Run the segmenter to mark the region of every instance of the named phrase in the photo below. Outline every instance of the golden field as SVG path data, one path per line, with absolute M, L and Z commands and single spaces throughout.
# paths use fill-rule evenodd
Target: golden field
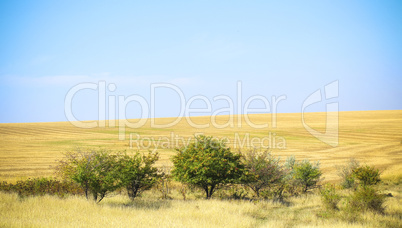
M 148 137 L 156 140 L 161 139 L 159 148 L 160 158 L 159 165 L 170 165 L 169 159 L 175 152 L 174 148 L 180 145 L 181 139 L 187 139 L 197 133 L 202 133 L 220 138 L 227 137 L 234 151 L 240 150 L 245 151 L 251 148 L 239 148 L 240 144 L 247 138 L 251 139 L 266 138 L 264 146 L 271 146 L 270 151 L 284 160 L 288 155 L 295 155 L 297 159 L 307 158 L 314 161 L 319 160 L 326 181 L 337 180 L 336 166 L 345 164 L 352 157 L 357 159 L 362 163 L 374 165 L 383 171 L 383 176 L 398 178 L 402 173 L 402 110 L 393 111 L 363 111 L 339 112 L 339 145 L 335 147 L 330 146 L 311 135 L 302 125 L 301 113 L 277 114 L 275 122 L 270 114 L 259 114 L 249 115 L 250 121 L 255 124 L 268 124 L 268 127 L 257 129 L 248 125 L 243 116 L 239 127 L 237 116 L 233 118 L 233 126 L 222 128 L 216 128 L 212 126 L 202 129 L 191 127 L 188 121 L 184 118 L 177 124 L 169 128 L 151 128 L 149 119 L 143 127 L 134 129 L 125 128 L 126 140 L 118 140 L 119 128 L 116 120 L 116 127 L 109 127 L 86 129 L 76 127 L 68 122 L 40 123 L 20 123 L 0 124 L 0 180 L 11 182 L 29 177 L 48 176 L 54 175 L 54 167 L 62 156 L 63 152 L 79 147 L 99 147 L 122 151 L 137 151 L 136 140 L 137 135 L 142 139 Z M 305 113 L 305 122 L 314 129 L 325 132 L 326 113 Z M 211 123 L 211 117 L 191 117 L 192 122 L 199 125 Z M 176 118 L 161 118 L 155 120 L 155 124 L 172 123 Z M 229 116 L 217 116 L 216 123 L 223 124 L 230 121 Z M 169 148 L 160 148 L 167 139 L 171 139 L 172 135 L 175 137 Z M 130 133 L 137 134 L 132 137 L 132 148 L 130 148 Z M 139 120 L 129 120 L 134 123 Z M 148 149 L 153 149 L 152 144 Z M 276 122 L 276 128 L 272 127 Z M 143 144 L 147 146 L 147 140 Z

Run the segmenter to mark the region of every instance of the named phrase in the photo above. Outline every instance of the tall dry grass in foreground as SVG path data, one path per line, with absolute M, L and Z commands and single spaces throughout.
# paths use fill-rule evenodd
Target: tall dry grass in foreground
M 370 212 L 360 213 L 354 218 L 342 211 L 324 212 L 319 194 L 310 194 L 290 198 L 284 203 L 260 200 L 261 201 L 222 200 L 214 199 L 210 200 L 198 199 L 184 201 L 178 198 L 171 200 L 163 200 L 155 198 L 155 192 L 146 194 L 142 197 L 131 201 L 126 196 L 118 195 L 105 199 L 102 203 L 98 204 L 88 201 L 83 197 L 70 197 L 63 199 L 53 196 L 19 198 L 16 194 L 0 193 L 0 227 L 7 227 L 295 227 L 400 227 L 402 223 L 402 194 L 400 186 L 393 186 L 390 192 L 395 196 L 387 199 L 385 215 L 378 214 Z

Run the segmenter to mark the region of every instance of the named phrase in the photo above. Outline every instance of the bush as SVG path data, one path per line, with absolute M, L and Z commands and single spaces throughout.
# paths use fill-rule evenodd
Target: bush
M 357 186 L 357 184 L 355 180 L 355 176 L 353 174 L 353 170 L 357 169 L 359 166 L 359 162 L 356 160 L 352 158 L 347 165 L 339 167 L 338 168 L 338 176 L 341 177 L 342 180 L 341 185 L 344 189 L 356 188 Z
M 295 172 L 294 168 L 296 163 L 296 160 L 294 156 L 291 156 L 287 158 L 283 167 L 284 176 L 283 178 L 275 189 L 273 193 L 275 195 L 281 200 L 283 199 L 285 191 L 290 196 L 297 196 L 301 191 L 301 185 L 299 181 L 297 181 L 294 177 Z
M 274 185 L 273 185 L 268 189 L 263 190 L 260 194 L 263 198 L 272 198 L 276 200 L 283 201 L 285 197 L 290 196 L 295 196 L 299 195 L 302 191 L 302 186 L 300 181 L 295 178 L 296 171 L 295 170 L 297 163 L 294 156 L 289 156 L 286 160 L 283 166 L 280 167 L 281 171 L 281 178 L 276 181 Z
M 322 173 L 319 168 L 319 162 L 318 162 L 314 165 L 308 160 L 304 160 L 301 162 L 295 162 L 295 163 L 292 168 L 292 172 L 293 178 L 302 186 L 302 190 L 304 194 L 305 193 L 310 189 L 317 187 L 317 184 L 320 180 Z
M 236 185 L 231 185 L 220 188 L 217 192 L 218 198 L 222 200 L 250 200 L 250 198 L 248 196 L 249 192 L 247 190 L 244 186 L 235 184 Z
M 232 153 L 229 148 L 227 148 L 223 142 L 217 141 L 211 137 L 203 136 L 197 136 L 195 142 L 187 146 L 177 150 L 178 152 L 172 159 L 174 166 L 172 174 L 176 180 L 182 182 L 202 188 L 206 194 L 206 198 L 209 199 L 219 185 L 231 183 L 238 183 L 240 182 L 244 172 L 244 166 L 241 162 L 241 155 Z
M 65 181 L 61 181 L 49 178 L 34 178 L 32 179 L 28 179 L 23 181 L 19 181 L 15 184 L 10 184 L 6 182 L 0 183 L 0 190 L 7 192 L 15 192 L 21 197 L 29 196 L 46 195 L 44 194 L 52 195 L 56 195 L 60 197 L 66 196 L 64 195 L 69 194 L 75 195 L 84 194 L 82 190 L 78 185 L 73 182 Z
M 130 156 L 126 154 L 118 157 L 118 168 L 119 180 L 122 186 L 126 188 L 129 198 L 132 200 L 144 191 L 149 189 L 155 184 L 159 177 L 157 168 L 153 167 L 154 163 L 158 160 L 158 153 L 149 153 L 146 157 L 146 155 L 141 156 L 138 152 L 134 156 Z
M 359 185 L 356 190 L 349 197 L 347 203 L 347 209 L 351 214 L 364 210 L 369 210 L 380 213 L 384 213 L 384 209 L 383 204 L 385 200 L 385 195 L 379 193 L 373 186 L 381 181 L 380 177 L 381 173 L 374 167 L 366 165 L 366 166 L 357 167 L 352 170 L 353 177 L 359 181 Z
M 107 150 L 95 150 L 83 151 L 78 149 L 74 152 L 67 152 L 65 155 L 65 159 L 61 161 L 58 167 L 59 172 L 63 177 L 73 181 L 80 185 L 84 191 L 86 198 L 88 199 L 91 193 L 95 202 L 100 202 L 108 193 L 112 192 L 121 186 L 121 182 L 118 180 L 119 176 L 118 172 L 117 157 L 116 155 L 111 155 Z
M 353 174 L 355 178 L 359 180 L 360 185 L 364 186 L 375 185 L 381 181 L 380 177 L 380 173 L 379 170 L 373 167 L 367 165 L 365 166 L 364 166 L 353 169 Z
M 247 176 L 244 177 L 244 184 L 255 192 L 256 196 L 259 197 L 260 195 L 260 190 L 265 189 L 274 185 L 280 182 L 283 178 L 285 174 L 282 168 L 279 164 L 279 158 L 275 159 L 271 154 L 266 151 L 259 153 L 255 151 L 251 151 L 244 156 L 244 163 L 247 171 Z
M 156 183 L 156 189 L 162 194 L 161 198 L 164 199 L 170 199 L 171 197 L 169 196 L 171 192 L 172 188 L 171 183 L 172 176 L 171 178 L 171 168 L 167 166 L 164 165 L 158 169 L 159 177 Z
M 352 212 L 365 210 L 369 210 L 380 213 L 384 213 L 384 209 L 383 204 L 385 200 L 385 196 L 383 194 L 379 194 L 373 187 L 369 186 L 361 186 L 354 192 L 349 196 L 348 201 L 348 209 Z
M 336 193 L 335 185 L 331 184 L 326 184 L 323 189 L 320 190 L 321 199 L 323 204 L 324 208 L 328 210 L 337 210 L 339 209 L 338 206 L 337 206 L 340 200 L 341 199 L 339 194 Z

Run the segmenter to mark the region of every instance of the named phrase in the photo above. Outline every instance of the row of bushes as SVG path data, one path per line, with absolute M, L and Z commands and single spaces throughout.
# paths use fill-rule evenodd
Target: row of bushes
M 179 149 L 177 154 L 172 159 L 174 166 L 172 173 L 175 180 L 184 183 L 197 186 L 205 191 L 206 198 L 210 198 L 216 189 L 226 184 L 240 184 L 248 187 L 259 197 L 262 190 L 270 189 L 277 198 L 282 199 L 285 194 L 295 195 L 301 192 L 306 192 L 311 189 L 316 187 L 322 174 L 319 168 L 319 163 L 312 164 L 310 161 L 306 160 L 300 162 L 296 161 L 294 157 L 289 157 L 284 164 L 280 164 L 280 159 L 276 158 L 266 151 L 259 152 L 255 151 L 251 151 L 242 155 L 241 153 L 232 153 L 229 148 L 225 146 L 224 142 L 213 140 L 213 137 L 199 136 L 195 142 L 186 147 Z
M 77 183 L 70 181 L 62 181 L 49 178 L 34 178 L 32 179 L 28 179 L 23 181 L 19 181 L 15 184 L 4 182 L 0 183 L 0 191 L 9 192 L 16 192 L 20 197 L 49 194 L 50 195 L 56 195 L 62 197 L 66 195 L 83 195 L 83 191 L 81 187 Z
M 316 188 L 322 174 L 318 162 L 314 164 L 307 160 L 299 162 L 293 157 L 288 158 L 285 163 L 281 164 L 279 159 L 266 152 L 260 152 L 252 151 L 243 155 L 239 153 L 232 153 L 229 148 L 222 142 L 206 136 L 198 136 L 194 142 L 185 147 L 178 149 L 176 155 L 172 157 L 173 166 L 172 170 L 154 168 L 154 164 L 158 159 L 158 154 L 151 152 L 145 155 L 138 154 L 130 155 L 123 153 L 114 153 L 104 150 L 96 150 L 84 151 L 80 149 L 66 153 L 58 168 L 58 173 L 65 180 L 74 182 L 80 185 L 87 197 L 99 202 L 108 194 L 119 189 L 124 188 L 131 200 L 142 192 L 149 189 L 157 183 L 161 185 L 168 182 L 170 178 L 187 185 L 200 188 L 205 192 L 205 196 L 208 200 L 218 189 L 228 185 L 241 185 L 246 186 L 255 192 L 256 196 L 260 197 L 260 192 L 270 188 L 278 199 L 282 199 L 285 194 L 293 195 Z

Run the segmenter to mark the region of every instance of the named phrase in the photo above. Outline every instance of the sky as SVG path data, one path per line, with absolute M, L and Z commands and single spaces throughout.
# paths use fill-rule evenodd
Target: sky
M 89 120 L 117 118 L 171 117 L 183 115 L 210 115 L 223 108 L 232 106 L 223 97 L 228 97 L 233 101 L 233 113 L 245 113 L 245 106 L 254 108 L 255 113 L 275 112 L 282 113 L 307 111 L 311 112 L 325 111 L 328 103 L 338 103 L 339 111 L 380 110 L 402 110 L 402 1 L 356 1 L 160 1 L 2 1 L 0 3 L 0 123 L 68 121 L 68 113 L 72 113 L 76 120 Z M 322 91 L 322 100 L 310 105 L 304 109 L 307 98 L 318 90 Z M 325 98 L 325 86 L 336 82 L 337 91 L 331 99 Z M 195 108 L 201 108 L 196 112 L 185 112 Z

